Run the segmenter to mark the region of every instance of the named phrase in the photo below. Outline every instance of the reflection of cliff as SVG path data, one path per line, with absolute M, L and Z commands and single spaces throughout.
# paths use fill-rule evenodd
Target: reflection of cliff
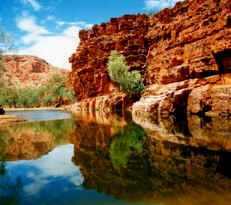
M 83 185 L 87 189 L 94 189 L 98 192 L 102 192 L 113 196 L 118 199 L 133 201 L 152 201 L 176 199 L 178 197 L 186 197 L 192 198 L 200 192 L 204 192 L 205 198 L 218 191 L 223 194 L 231 188 L 229 169 L 227 161 L 231 153 L 213 151 L 203 148 L 193 147 L 193 146 L 158 140 L 150 136 L 146 137 L 143 129 L 136 125 L 130 124 L 115 133 L 111 133 L 107 127 L 93 125 L 95 131 L 90 134 L 90 139 L 81 132 L 74 143 L 75 147 L 75 153 L 73 159 L 74 163 L 79 166 L 84 179 Z M 98 140 L 104 135 L 103 143 Z M 84 129 L 86 124 L 82 124 L 83 127 L 78 130 Z
M 140 189 L 140 183 L 137 187 L 135 178 L 140 178 L 140 176 L 131 176 L 131 179 L 122 178 L 119 173 L 128 168 L 128 163 L 129 159 L 133 154 L 139 158 L 139 155 L 142 156 L 144 140 L 144 133 L 142 128 L 136 126 L 134 127 L 130 125 L 124 128 L 109 128 L 109 126 L 102 126 L 93 125 L 88 125 L 88 129 L 91 127 L 96 129 L 87 136 L 91 136 L 91 139 L 87 138 L 83 133 L 77 136 L 76 140 L 74 143 L 75 149 L 75 153 L 73 158 L 73 162 L 80 167 L 81 172 L 84 177 L 84 187 L 87 189 L 94 189 L 99 192 L 103 192 L 110 194 L 117 197 L 120 193 L 125 196 L 131 194 L 135 194 L 134 191 Z M 140 166 L 136 168 L 143 172 Z M 86 123 L 83 128 L 79 128 L 79 130 L 84 130 Z M 111 129 L 116 130 L 116 132 L 110 132 Z M 104 136 L 104 140 L 102 140 L 102 136 Z M 137 130 L 139 134 L 136 134 Z M 139 196 L 141 196 L 141 190 Z M 131 174 L 133 172 L 131 169 Z
M 70 120 L 58 120 L 56 121 L 47 121 L 33 122 L 23 123 L 8 127 L 0 129 L 0 153 L 4 159 L 9 160 L 35 159 L 51 151 L 55 147 L 59 145 L 68 143 L 68 137 L 72 135 L 74 130 L 74 121 Z
M 155 117 L 139 115 L 134 114 L 132 117 L 135 122 L 144 128 L 148 135 L 157 140 L 173 142 L 173 143 L 189 145 L 199 147 L 197 146 L 202 146 L 212 150 L 220 150 L 231 151 L 231 118 L 225 117 L 200 117 L 196 115 L 191 115 L 189 114 L 182 119 L 179 120 L 178 118 L 171 115 L 166 118 L 161 116 Z
M 220 149 L 228 151 L 231 151 L 231 118 L 214 117 L 210 118 L 211 117 L 202 118 L 198 116 L 194 115 L 189 115 L 188 118 L 188 124 L 189 130 L 194 139 L 201 145 L 199 146 L 206 146 L 211 149 L 219 150 Z

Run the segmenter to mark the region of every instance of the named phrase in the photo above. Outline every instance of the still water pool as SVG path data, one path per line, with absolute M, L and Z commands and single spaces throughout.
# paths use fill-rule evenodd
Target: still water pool
M 138 125 L 130 120 L 116 116 L 80 116 L 82 117 L 55 120 L 27 122 L 0 128 L 0 205 L 7 205 L 95 205 L 198 205 L 230 205 L 231 197 L 231 171 L 229 167 L 231 156 L 230 152 L 231 146 L 230 128 L 231 120 L 225 119 L 211 119 L 205 123 L 201 118 L 193 117 L 188 119 L 187 125 L 168 120 L 147 128 L 147 123 Z M 31 114 L 37 115 L 37 112 Z
M 35 120 L 51 120 L 66 119 L 71 117 L 70 114 L 57 110 L 32 110 L 34 111 L 28 110 L 24 110 L 26 111 L 7 111 L 6 114 L 19 116 L 20 117 L 30 120 L 30 121 Z

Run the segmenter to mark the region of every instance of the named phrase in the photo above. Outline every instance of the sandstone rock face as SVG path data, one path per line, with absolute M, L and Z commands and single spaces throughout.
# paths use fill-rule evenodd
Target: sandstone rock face
M 165 85 L 160 85 L 156 84 L 147 86 L 143 92 L 141 99 L 137 102 L 133 104 L 132 109 L 132 115 L 134 120 L 136 121 L 136 118 L 140 119 L 140 117 L 153 119 L 157 120 L 163 118 L 169 118 L 170 115 L 173 115 L 183 117 L 186 113 L 188 104 L 187 104 L 189 93 L 193 92 L 198 94 L 198 90 L 200 90 L 201 86 L 206 85 L 211 85 L 219 83 L 221 81 L 219 75 L 209 77 L 200 79 L 193 79 L 172 83 Z M 196 95 L 196 99 L 194 101 L 199 101 Z M 193 106 L 196 106 L 193 101 Z M 195 88 L 200 87 L 197 89 Z
M 69 79 L 74 86 L 76 96 L 80 99 L 106 94 L 111 92 L 115 86 L 110 80 L 106 67 L 109 55 L 112 50 L 116 50 L 125 56 L 129 66 L 133 69 L 144 71 L 147 52 L 148 50 L 146 46 L 145 35 L 147 32 L 149 18 L 145 15 L 126 15 L 120 18 L 112 18 L 110 22 L 99 25 L 93 26 L 92 30 L 80 31 L 79 38 L 80 36 L 80 43 L 75 54 L 69 59 L 72 64 L 72 72 Z
M 226 115 L 231 113 L 231 85 L 216 85 L 214 86 L 204 86 L 193 90 L 190 95 L 188 99 L 188 112 L 196 114 L 201 113 L 207 112 L 211 112 L 215 114 L 216 115 Z
M 3 65 L 5 69 L 3 76 L 4 82 L 7 83 L 12 84 L 18 87 L 36 87 L 42 85 L 46 85 L 47 81 L 51 78 L 50 77 L 56 73 L 59 73 L 63 75 L 68 75 L 69 71 L 65 69 L 53 69 L 51 65 L 49 64 L 44 60 L 34 56 L 12 55 L 5 55 L 3 61 Z
M 79 118 L 80 117 L 85 119 L 86 117 L 86 120 L 92 122 L 96 122 L 100 124 L 106 124 L 110 125 L 111 123 L 114 124 L 114 123 L 123 125 L 126 124 L 122 118 L 114 114 L 121 112 L 124 112 L 125 107 L 127 107 L 131 105 L 133 101 L 131 96 L 121 92 L 110 94 L 109 94 L 107 95 L 90 98 L 83 100 L 71 105 L 65 107 L 66 111 L 70 112 L 75 114 L 75 118 Z M 120 113 L 122 115 L 123 117 L 123 113 Z
M 186 1 L 177 3 L 173 9 L 165 9 L 156 15 L 156 17 L 150 19 L 149 29 L 146 38 L 148 40 L 149 50 L 146 63 L 147 67 L 146 83 L 149 84 L 157 83 L 162 84 L 166 84 L 183 80 L 190 78 L 195 78 L 209 76 L 218 73 L 224 72 L 224 69 L 218 66 L 219 59 L 216 59 L 217 54 L 225 50 L 231 49 L 231 41 L 230 18 L 231 4 L 230 0 L 221 1 L 209 0 L 188 0 Z
M 135 69 L 141 71 L 145 80 L 146 88 L 143 93 L 141 100 L 133 105 L 133 114 L 135 119 L 141 115 L 152 118 L 157 118 L 161 115 L 168 116 L 175 113 L 183 113 L 187 110 L 193 113 L 197 113 L 201 111 L 206 111 L 210 109 L 218 113 L 230 112 L 228 88 L 231 84 L 230 75 L 226 74 L 231 72 L 231 0 L 225 0 L 221 1 L 213 0 L 185 0 L 187 1 L 177 3 L 173 9 L 165 9 L 158 13 L 153 17 L 149 17 L 145 15 L 126 15 L 120 18 L 113 18 L 110 22 L 95 26 L 90 30 L 80 32 L 80 44 L 76 51 L 69 60 L 72 64 L 72 71 L 69 76 L 69 80 L 74 86 L 74 90 L 77 97 L 80 100 L 94 96 L 99 96 L 107 94 L 113 91 L 117 85 L 110 81 L 106 67 L 109 55 L 112 50 L 116 50 L 125 56 L 129 66 L 131 66 L 131 70 Z M 224 99 L 226 101 L 224 107 L 221 106 Z M 216 87 L 222 84 L 226 86 Z M 210 88 L 212 84 L 213 89 Z
M 101 95 L 112 91 L 115 86 L 110 80 L 107 71 L 106 66 L 111 50 L 116 50 L 125 56 L 129 66 L 133 69 L 141 70 L 145 75 L 146 85 L 157 84 L 167 84 L 195 78 L 200 78 L 225 72 L 229 72 L 230 68 L 229 64 L 231 45 L 231 29 L 230 0 L 216 1 L 218 0 L 185 0 L 187 1 L 177 3 L 173 9 L 165 9 L 160 12 L 154 17 L 150 18 L 145 15 L 126 15 L 120 18 L 112 18 L 110 22 L 95 26 L 90 30 L 80 32 L 80 44 L 77 50 L 70 59 L 72 66 L 72 72 L 69 78 L 70 82 L 74 85 L 76 96 L 80 99 Z M 221 65 L 222 61 L 225 65 L 225 68 Z

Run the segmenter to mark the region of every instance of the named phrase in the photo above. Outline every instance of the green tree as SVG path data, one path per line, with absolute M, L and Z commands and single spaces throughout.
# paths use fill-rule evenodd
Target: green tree
M 121 89 L 128 92 L 135 93 L 140 92 L 143 88 L 144 90 L 144 85 L 142 81 L 142 77 L 140 73 L 137 71 L 129 71 L 129 66 L 127 65 L 125 57 L 123 55 L 119 55 L 117 51 L 115 50 L 114 49 L 111 53 L 110 57 L 109 55 L 109 60 L 107 66 L 109 75 L 112 81 L 114 81 L 118 83 Z
M 11 107 L 28 107 L 49 106 L 54 105 L 58 103 L 60 104 L 67 103 L 72 103 L 74 100 L 73 88 L 68 90 L 65 86 L 66 81 L 65 76 L 58 74 L 55 75 L 51 78 L 46 86 L 42 86 L 35 88 L 18 88 L 12 84 L 5 82 L 4 84 L 3 75 L 4 71 L 3 62 L 3 54 L 13 48 L 13 44 L 10 36 L 0 28 L 0 104 Z
M 3 61 L 3 55 L 4 53 L 9 51 L 9 50 L 13 49 L 13 42 L 11 36 L 8 34 L 0 27 L 0 88 L 4 87 L 3 74 L 4 70 Z

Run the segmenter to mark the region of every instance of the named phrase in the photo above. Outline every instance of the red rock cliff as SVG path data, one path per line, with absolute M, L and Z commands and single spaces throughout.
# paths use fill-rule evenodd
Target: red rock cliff
M 52 68 L 52 65 L 51 65 L 44 60 L 40 58 L 34 56 L 18 55 L 6 55 L 3 59 L 3 65 L 5 69 L 3 74 L 3 78 L 6 83 L 14 85 L 17 87 L 37 87 L 41 85 L 46 85 L 49 79 L 55 74 L 68 75 L 69 71 L 65 69 L 58 69 Z
M 77 97 L 81 99 L 104 94 L 109 93 L 113 86 L 108 75 L 106 65 L 111 51 L 116 50 L 125 56 L 129 66 L 133 69 L 144 71 L 147 53 L 147 47 L 145 37 L 148 27 L 149 18 L 145 15 L 126 15 L 120 18 L 112 18 L 109 23 L 105 23 L 93 26 L 92 30 L 82 30 L 79 35 L 80 39 L 80 43 L 75 54 L 69 59 L 72 64 L 72 72 L 70 76 L 70 80 L 73 85 Z
M 155 83 L 164 84 L 181 81 L 191 78 L 198 78 L 210 76 L 222 72 L 226 72 L 219 67 L 216 58 L 219 52 L 231 49 L 231 0 L 225 0 L 221 1 L 217 0 L 188 0 L 186 1 L 177 3 L 173 9 L 166 9 L 157 14 L 155 18 L 150 18 L 149 30 L 146 39 L 148 40 L 149 50 L 146 63 L 147 67 L 147 71 L 146 80 L 147 84 L 151 84 Z
M 90 30 L 80 32 L 80 44 L 77 49 L 70 59 L 72 66 L 72 72 L 69 78 L 70 82 L 74 85 L 76 96 L 80 99 L 101 95 L 108 93 L 114 87 L 108 76 L 106 66 L 110 52 L 115 49 L 125 56 L 127 61 L 131 68 L 140 70 L 144 73 L 146 85 L 157 84 L 167 84 L 197 78 L 202 78 L 221 73 L 229 72 L 230 63 L 231 37 L 231 0 L 185 0 L 187 1 L 177 3 L 174 8 L 163 10 L 151 18 L 145 15 L 126 15 L 120 18 L 112 18 L 110 22 L 95 26 Z M 222 66 L 225 61 L 228 66 Z

